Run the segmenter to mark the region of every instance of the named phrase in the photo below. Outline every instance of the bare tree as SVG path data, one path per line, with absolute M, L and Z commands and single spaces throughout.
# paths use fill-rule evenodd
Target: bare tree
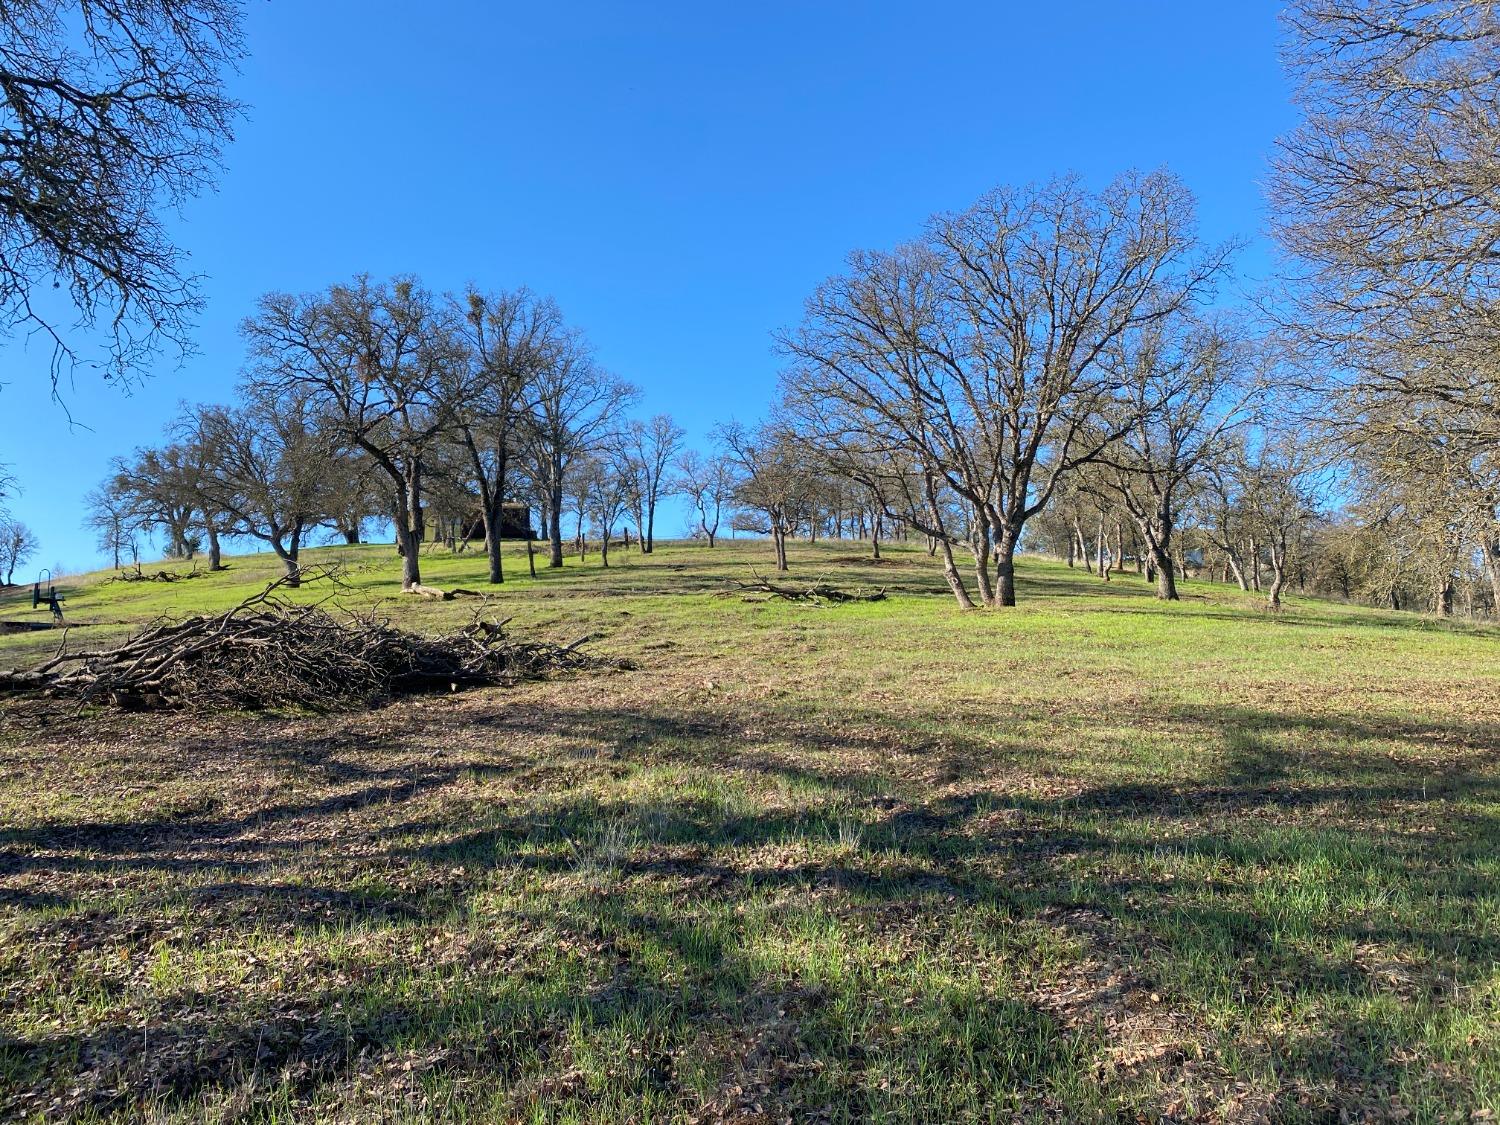
M 570 466 L 565 479 L 564 498 L 564 511 L 572 518 L 574 531 L 573 536 L 574 549 L 581 559 L 586 556 L 588 545 L 588 521 L 593 510 L 595 492 L 606 479 L 607 473 L 601 453 L 591 452 L 575 460 Z
M 734 475 L 730 461 L 721 453 L 705 455 L 695 450 L 687 450 L 678 457 L 676 463 L 676 476 L 671 487 L 675 491 L 687 497 L 693 506 L 697 522 L 697 531 L 702 534 L 711 549 L 715 544 L 724 509 L 731 502 L 734 486 Z
M 609 568 L 609 551 L 616 527 L 627 511 L 631 500 L 633 475 L 637 467 L 632 454 L 621 451 L 612 456 L 593 459 L 589 464 L 590 481 L 585 492 L 585 504 L 590 522 L 600 538 L 601 562 L 604 568 Z
M 459 321 L 466 346 L 466 362 L 450 369 L 457 381 L 443 390 L 443 408 L 452 422 L 456 439 L 464 450 L 478 497 L 488 563 L 488 582 L 498 584 L 504 581 L 501 545 L 503 506 L 509 501 L 513 464 L 520 456 L 535 403 L 536 381 L 571 343 L 562 324 L 561 313 L 551 301 L 538 299 L 525 290 L 487 294 L 471 288 L 460 303 Z
M 83 499 L 87 513 L 85 526 L 96 533 L 96 546 L 111 555 L 113 569 L 121 570 L 123 557 L 128 554 L 134 563 L 139 561 L 136 528 L 122 499 L 107 485 L 89 491 Z
M 635 388 L 599 367 L 584 339 L 575 331 L 561 338 L 534 382 L 532 415 L 528 427 L 535 477 L 543 493 L 550 545 L 549 567 L 561 567 L 563 559 L 561 520 L 569 473 L 575 461 L 603 447 L 621 428 L 620 412 L 637 396 Z
M 38 540 L 32 531 L 19 521 L 9 517 L 0 517 L 0 573 L 4 574 L 4 586 L 12 585 L 16 568 L 23 565 L 34 556 L 39 546 Z
M 1245 346 L 1212 323 L 1174 325 L 1163 321 L 1118 338 L 1107 351 L 1105 362 L 1113 368 L 1121 388 L 1114 410 L 1120 411 L 1119 435 L 1099 457 L 1108 471 L 1100 476 L 1112 497 L 1136 524 L 1150 557 L 1160 600 L 1177 600 L 1174 536 L 1181 511 L 1197 478 L 1227 452 L 1230 433 L 1250 417 L 1248 406 L 1254 389 L 1248 380 L 1249 359 Z
M 1361 425 L 1341 428 L 1354 469 L 1352 484 L 1358 498 L 1356 510 L 1368 525 L 1380 527 L 1389 539 L 1399 543 L 1403 577 L 1418 575 L 1423 597 L 1441 617 L 1453 612 L 1456 588 L 1469 576 L 1485 581 L 1491 601 L 1500 607 L 1500 446 L 1480 448 L 1455 435 L 1449 408 L 1408 409 L 1363 416 Z
M 656 414 L 647 422 L 632 420 L 627 432 L 627 444 L 639 482 L 640 498 L 645 524 L 641 528 L 643 553 L 651 553 L 654 546 L 654 526 L 659 500 L 667 489 L 668 473 L 674 459 L 682 449 L 685 433 L 667 414 Z
M 157 448 L 140 448 L 130 458 L 116 457 L 112 463 L 112 473 L 104 488 L 121 507 L 129 526 L 146 534 L 161 533 L 165 538 L 166 555 L 171 558 L 194 558 L 202 544 L 197 532 L 204 500 L 199 472 L 200 460 L 184 443 L 176 442 Z
M 1244 490 L 1245 474 L 1241 471 L 1247 458 L 1242 441 L 1232 441 L 1218 460 L 1206 466 L 1201 487 L 1192 499 L 1199 530 L 1212 548 L 1222 556 L 1223 564 L 1243 592 L 1259 588 L 1258 561 L 1259 545 L 1256 539 L 1256 525 L 1245 503 Z
M 300 552 L 306 533 L 329 518 L 337 479 L 345 471 L 337 455 L 333 437 L 321 430 L 308 402 L 283 394 L 271 402 L 254 400 L 238 407 L 202 407 L 190 414 L 190 423 L 207 449 L 213 450 L 214 462 L 206 488 L 216 507 L 231 517 L 230 533 L 257 539 L 269 545 L 286 568 L 288 586 L 300 584 Z
M 1124 335 L 1190 308 L 1208 293 L 1226 265 L 1229 248 L 1203 253 L 1196 242 L 1193 198 L 1175 177 L 1160 173 L 1124 176 L 1095 196 L 1072 177 L 1025 189 L 996 189 L 965 212 L 933 218 L 924 241 L 889 253 L 855 253 L 846 275 L 824 282 L 809 301 L 802 326 L 780 338 L 793 363 L 782 379 L 786 397 L 806 428 L 831 448 L 851 437 L 927 482 L 930 496 L 945 488 L 963 501 L 980 600 L 987 606 L 1015 605 L 1014 558 L 1027 520 L 1043 509 L 1064 473 L 1094 458 L 1117 435 L 1095 424 L 1115 391 L 1114 376 L 1101 358 Z M 952 532 L 928 524 L 923 530 L 949 541 Z M 971 604 L 960 580 L 954 591 L 961 604 Z
M 772 538 L 777 572 L 788 571 L 786 541 L 806 512 L 813 481 L 808 465 L 790 431 L 771 422 L 752 431 L 736 421 L 715 426 L 714 435 L 722 445 L 737 476 L 733 498 L 740 511 L 738 526 Z
M 81 355 L 66 323 L 103 332 L 107 352 L 106 377 L 128 381 L 167 342 L 186 351 L 188 323 L 199 307 L 193 279 L 184 273 L 184 255 L 168 236 L 159 216 L 211 184 L 240 107 L 225 92 L 222 76 L 240 57 L 241 4 L 234 0 L 79 0 L 67 3 L 20 0 L 0 6 L 0 148 L 6 169 L 0 188 L 0 317 L 8 328 L 38 329 L 54 346 L 51 373 L 55 395 L 61 368 Z M 36 295 L 41 290 L 65 289 L 74 308 L 71 317 Z
M 424 454 L 450 424 L 441 404 L 441 388 L 465 357 L 449 317 L 413 277 L 378 284 L 363 275 L 347 285 L 334 285 L 324 293 L 298 296 L 273 292 L 260 300 L 258 313 L 241 326 L 253 357 L 248 387 L 270 404 L 285 399 L 320 414 L 342 442 L 363 452 L 389 482 L 398 548 L 403 558 L 402 587 L 408 591 L 420 586 Z
M 1241 468 L 1243 476 L 1243 502 L 1260 549 L 1264 550 L 1271 574 L 1267 595 L 1267 607 L 1275 611 L 1280 609 L 1294 553 L 1300 545 L 1300 534 L 1319 516 L 1320 474 L 1323 467 L 1295 437 L 1283 435 L 1265 440 Z
M 1489 0 L 1295 0 L 1285 12 L 1287 64 L 1296 80 L 1305 122 L 1280 142 L 1271 194 L 1276 214 L 1276 234 L 1295 261 L 1290 322 L 1313 368 L 1339 379 L 1351 374 L 1361 389 L 1472 407 L 1500 424 L 1500 182 L 1500 114 L 1496 110 L 1500 73 L 1500 22 Z
M 329 501 L 328 522 L 347 545 L 362 543 L 366 524 L 389 513 L 394 506 L 380 489 L 380 478 L 384 476 L 362 450 L 343 450 L 340 457 Z

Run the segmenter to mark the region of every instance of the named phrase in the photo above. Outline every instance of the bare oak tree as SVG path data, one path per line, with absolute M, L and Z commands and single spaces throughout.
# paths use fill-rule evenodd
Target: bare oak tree
M 780 339 L 792 362 L 782 381 L 787 399 L 807 427 L 833 445 L 852 437 L 926 482 L 929 494 L 947 488 L 963 502 L 979 600 L 986 606 L 1015 605 L 1014 559 L 1027 520 L 1043 509 L 1064 473 L 1098 456 L 1115 434 L 1096 424 L 1118 386 L 1103 356 L 1122 336 L 1190 308 L 1207 295 L 1227 263 L 1228 247 L 1204 253 L 1198 246 L 1192 197 L 1175 177 L 1162 173 L 1125 175 L 1096 195 L 1072 177 L 1021 189 L 997 188 L 964 212 L 934 217 L 924 240 L 889 253 L 856 252 L 845 275 L 825 282 L 809 299 L 803 324 Z M 970 601 L 960 582 L 953 590 L 961 605 Z
M 82 357 L 69 323 L 105 337 L 104 377 L 129 382 L 165 343 L 187 351 L 187 330 L 200 304 L 182 252 L 168 236 L 159 216 L 211 184 L 240 108 L 224 89 L 223 76 L 240 58 L 241 5 L 236 0 L 20 0 L 0 6 L 0 321 L 8 328 L 36 329 L 53 344 L 52 380 L 55 394 L 62 366 Z M 52 291 L 65 292 L 70 300 L 59 304 Z
M 676 475 L 672 484 L 673 491 L 687 497 L 693 508 L 696 520 L 696 532 L 702 535 L 711 549 L 715 544 L 724 509 L 732 500 L 734 480 L 731 464 L 722 453 L 705 454 L 689 449 L 678 456 L 676 463 Z
M 402 588 L 409 591 L 420 586 L 424 455 L 449 424 L 441 402 L 441 388 L 465 357 L 446 312 L 413 277 L 379 284 L 362 275 L 348 285 L 336 285 L 317 295 L 269 294 L 261 299 L 258 312 L 241 326 L 252 356 L 248 387 L 267 402 L 306 403 L 346 444 L 362 451 L 389 482 L 397 544 L 403 559 Z
M 538 394 L 537 381 L 550 366 L 558 363 L 571 342 L 556 305 L 525 290 L 487 294 L 471 288 L 458 304 L 462 338 L 466 347 L 465 362 L 450 367 L 450 384 L 442 390 L 442 407 L 466 456 L 479 501 L 490 584 L 503 583 L 501 532 L 504 505 L 510 500 L 513 466 L 521 455 Z
M 4 576 L 2 585 L 9 586 L 13 584 L 15 570 L 34 557 L 39 545 L 36 535 L 22 522 L 11 517 L 0 516 L 0 573 Z
M 300 551 L 307 533 L 330 518 L 339 480 L 347 470 L 338 457 L 335 438 L 319 429 L 319 419 L 307 402 L 282 393 L 272 402 L 252 400 L 234 407 L 204 407 L 192 413 L 191 423 L 204 447 L 213 453 L 205 490 L 216 508 L 230 516 L 229 533 L 266 542 L 286 568 L 288 586 L 300 584 Z
M 1179 517 L 1199 476 L 1220 460 L 1230 447 L 1228 439 L 1236 427 L 1250 420 L 1249 404 L 1255 387 L 1249 380 L 1250 358 L 1244 345 L 1213 323 L 1174 323 L 1163 321 L 1118 338 L 1106 352 L 1105 362 L 1113 371 L 1121 389 L 1110 414 L 1121 420 L 1118 437 L 1100 454 L 1101 480 L 1111 497 L 1132 519 L 1150 556 L 1160 600 L 1178 600 L 1173 545 Z
M 1480 409 L 1500 424 L 1500 163 L 1500 18 L 1489 0 L 1295 0 L 1285 14 L 1287 63 L 1296 81 L 1305 121 L 1279 144 L 1271 190 L 1278 238 L 1294 260 L 1289 321 L 1315 368 L 1339 377 L 1351 374 L 1361 388 Z
M 740 510 L 739 526 L 772 539 L 776 570 L 783 573 L 789 569 L 786 542 L 806 513 L 814 479 L 798 442 L 788 428 L 769 423 L 752 430 L 736 421 L 715 426 L 714 435 L 724 448 L 736 475 L 734 502 Z
M 667 414 L 656 414 L 647 422 L 632 420 L 626 433 L 626 448 L 638 481 L 639 501 L 643 523 L 640 527 L 643 553 L 651 553 L 654 546 L 654 530 L 657 507 L 668 486 L 668 473 L 674 459 L 682 449 L 685 433 Z
M 534 476 L 543 496 L 550 550 L 548 566 L 561 567 L 564 561 L 561 521 L 569 474 L 575 461 L 599 450 L 624 427 L 619 413 L 637 396 L 635 388 L 600 367 L 582 336 L 574 330 L 561 339 L 535 380 L 532 411 L 528 426 Z

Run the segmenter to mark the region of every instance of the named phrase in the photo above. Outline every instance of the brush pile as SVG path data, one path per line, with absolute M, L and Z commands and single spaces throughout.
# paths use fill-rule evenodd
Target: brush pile
M 192 571 L 186 572 L 159 571 L 148 573 L 138 571 L 122 571 L 105 580 L 108 582 L 134 583 L 139 582 L 157 582 L 168 583 L 208 576 L 209 572 L 196 570 L 196 566 Z
M 722 596 L 739 593 L 745 601 L 783 600 L 821 605 L 833 605 L 860 602 L 876 602 L 885 600 L 886 594 L 884 587 L 873 590 L 844 590 L 822 582 L 799 588 L 770 582 L 755 572 L 755 582 L 735 582 L 736 589 L 725 592 Z
M 155 624 L 113 648 L 58 654 L 32 670 L 0 673 L 0 692 L 40 692 L 50 696 L 109 703 L 125 709 L 303 707 L 321 709 L 371 706 L 396 696 L 486 685 L 509 685 L 565 671 L 622 666 L 578 651 L 591 637 L 563 646 L 513 639 L 504 632 L 504 623 L 479 618 L 454 633 L 431 637 L 401 630 L 371 616 L 339 619 L 316 605 L 292 605 L 270 596 L 275 586 L 224 613 Z

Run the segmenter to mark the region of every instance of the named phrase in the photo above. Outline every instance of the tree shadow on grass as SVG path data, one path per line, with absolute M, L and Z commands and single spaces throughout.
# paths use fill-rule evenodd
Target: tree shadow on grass
M 495 887 L 532 886 L 529 905 L 501 907 L 505 922 L 574 954 L 537 953 L 500 967 L 436 971 L 422 953 L 388 963 L 393 982 L 328 983 L 316 958 L 288 993 L 167 991 L 146 1019 L 104 1019 L 83 1030 L 29 1032 L 0 1045 L 0 1074 L 18 1091 L 83 1090 L 76 1107 L 119 1108 L 146 1090 L 185 1110 L 261 1076 L 302 1109 L 418 1057 L 421 1082 L 480 1085 L 597 1115 L 616 1098 L 682 1113 L 748 1095 L 802 1116 L 833 1103 L 842 1117 L 919 1117 L 925 1104 L 977 1118 L 979 1100 L 1042 1116 L 1063 1089 L 1113 1105 L 1156 1104 L 1182 1085 L 1211 1100 L 1225 1089 L 1212 1061 L 1226 1045 L 1272 1081 L 1277 1116 L 1370 1112 L 1392 1096 L 1466 1105 L 1470 1070 L 1424 1068 L 1426 1037 L 1456 1026 L 1459 992 L 1490 980 L 1500 944 L 1481 924 L 1500 805 L 1493 726 L 1339 715 L 1297 716 L 1238 707 L 1174 709 L 1151 717 L 1225 749 L 1217 768 L 1170 783 L 1082 781 L 1055 795 L 1006 783 L 989 744 L 950 736 L 929 744 L 905 731 L 768 725 L 764 716 L 567 707 L 537 713 L 502 704 L 465 720 L 489 749 L 413 762 L 409 751 L 444 721 L 414 715 L 388 727 L 377 745 L 356 735 L 310 743 L 295 728 L 239 751 L 307 774 L 311 791 L 228 816 L 213 810 L 151 821 L 78 822 L 0 832 L 14 936 L 44 945 L 109 938 L 147 949 L 171 930 L 161 920 L 196 915 L 235 933 L 272 928 L 314 947 L 331 932 L 472 934 Z M 846 956 L 836 935 L 859 933 L 865 949 L 945 963 L 966 955 L 1009 965 L 998 988 L 935 975 L 924 982 L 872 967 L 829 978 L 769 953 L 748 917 L 793 934 L 805 925 L 815 957 Z M 442 804 L 452 787 L 481 768 L 500 781 L 524 776 L 526 749 L 542 734 L 591 751 L 569 766 L 588 791 L 558 781 L 487 806 Z M 1179 1042 L 1145 1069 L 1097 1070 L 1127 1026 L 1161 1009 L 1207 1045 L 1209 1063 L 1194 1061 Z M 31 882 L 51 872 L 92 880 L 145 877 L 129 906 L 133 919 Z M 1034 943 L 1047 933 L 1075 948 L 1071 1007 L 1047 995 Z M 1229 995 L 1245 1023 L 1282 1019 L 1282 1030 L 1255 1038 L 1211 1029 Z M 580 1079 L 580 1053 L 631 1040 L 642 1052 Z M 331 866 L 301 882 L 276 872 L 321 840 Z M 914 782 L 903 764 L 915 754 L 942 756 L 943 787 Z M 351 888 L 338 881 L 364 869 L 391 873 L 407 889 Z M 903 988 L 925 1016 L 925 1044 L 889 1029 L 911 1021 Z M 335 830 L 366 813 L 373 817 L 349 854 Z M 694 1080 L 668 1064 L 686 1053 L 702 1061 Z M 213 881 L 173 887 L 172 878 L 217 868 Z M 242 837 L 297 826 L 289 839 Z
M 529 959 L 456 987 L 450 975 L 431 974 L 432 990 L 414 989 L 408 977 L 422 968 L 398 960 L 378 969 L 362 984 L 309 982 L 289 993 L 221 996 L 188 987 L 154 997 L 150 1017 L 0 1041 L 0 1071 L 16 1089 L 45 1088 L 62 1064 L 72 1087 L 61 1100 L 66 1113 L 124 1111 L 147 1089 L 159 1108 L 184 1109 L 211 1103 L 259 1075 L 261 1089 L 304 1109 L 331 1091 L 347 1093 L 352 1078 L 379 1089 L 382 1078 L 408 1096 L 414 1083 L 435 1078 L 457 1091 L 476 1081 L 505 1092 L 507 1112 L 602 1113 L 649 1106 L 671 1114 L 747 1119 L 778 1111 L 795 1115 L 834 1105 L 828 1120 L 910 1117 L 917 1108 L 952 1104 L 1023 1105 L 1028 1088 L 1063 1086 L 1092 1032 L 1063 1029 L 1052 1016 L 1020 1000 L 990 995 L 975 980 L 913 999 L 863 994 L 858 981 L 809 983 L 747 956 L 732 922 L 713 929 L 630 897 L 585 893 L 556 895 L 527 918 L 557 948 L 576 951 L 548 965 Z M 950 1017 L 955 1008 L 969 1018 L 943 1025 L 974 1066 L 957 1092 L 951 1075 L 926 1063 L 933 1041 L 903 1058 L 856 1034 L 852 1021 Z M 601 1061 L 602 1073 L 579 1073 L 585 1058 L 613 1044 L 621 1057 Z

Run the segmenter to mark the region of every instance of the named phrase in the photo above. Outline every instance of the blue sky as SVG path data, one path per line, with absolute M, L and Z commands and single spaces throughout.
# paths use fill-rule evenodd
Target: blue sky
M 129 396 L 81 376 L 67 398 L 76 426 L 47 398 L 45 351 L 11 342 L 0 357 L 0 459 L 11 464 L 26 493 L 9 505 L 42 539 L 40 564 L 82 569 L 102 560 L 81 524 L 81 496 L 104 476 L 110 456 L 153 441 L 179 401 L 219 401 L 229 396 L 244 357 L 236 326 L 267 289 L 312 290 L 359 273 L 417 272 L 433 288 L 526 286 L 553 296 L 594 341 L 603 362 L 644 389 L 641 413 L 672 412 L 698 444 L 716 419 L 757 417 L 773 394 L 777 365 L 769 334 L 796 321 L 804 296 L 855 247 L 887 247 L 916 233 L 930 212 L 963 206 L 987 188 L 1075 170 L 1097 185 L 1128 168 L 1172 167 L 1197 194 L 1205 237 L 1251 239 L 1240 266 L 1253 279 L 1270 269 L 1261 192 L 1271 142 L 1294 121 L 1277 54 L 1275 2 L 845 3 L 373 3 L 252 0 L 246 34 L 250 55 L 232 88 L 250 106 L 216 193 L 194 201 L 172 227 L 204 281 L 207 306 L 194 337 L 200 353 L 181 369 L 166 364 Z

